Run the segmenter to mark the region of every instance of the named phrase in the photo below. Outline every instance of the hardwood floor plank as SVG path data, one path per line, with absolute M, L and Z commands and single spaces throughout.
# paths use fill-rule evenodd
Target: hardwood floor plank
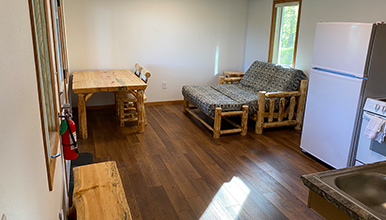
M 219 219 L 224 220 L 233 220 L 233 218 L 228 212 L 225 208 L 222 203 L 218 197 L 215 197 L 206 209 L 200 218 L 200 219 L 205 220 Z
M 120 175 L 121 179 L 126 181 L 123 181 L 123 185 L 126 197 L 130 210 L 133 220 L 141 220 L 143 219 L 141 213 L 140 209 L 139 209 L 137 201 L 134 192 L 136 189 L 132 183 L 131 184 L 129 173 L 125 167 L 122 167 L 118 168 Z
M 311 219 L 318 220 L 322 220 L 323 218 L 311 210 L 309 210 L 299 211 L 293 208 L 293 203 L 287 201 L 281 196 L 280 196 L 274 192 L 271 192 L 263 195 L 267 198 L 278 208 L 290 219 L 308 219 L 313 220 Z M 313 212 L 308 212 L 311 211 Z
M 236 205 L 234 206 L 226 207 L 227 212 L 231 215 L 233 219 L 242 220 L 253 220 L 245 211 L 241 205 Z
M 179 219 L 179 218 L 167 194 L 162 186 L 157 186 L 159 187 L 151 187 L 150 189 L 150 193 L 155 203 L 159 210 L 159 216 L 157 216 L 157 219 Z
M 133 144 L 131 148 L 136 161 L 137 161 L 137 165 L 141 171 L 143 176 L 144 176 L 146 185 L 150 188 L 151 187 L 155 187 L 162 186 L 162 184 L 154 168 L 152 163 L 151 163 L 147 153 L 142 152 L 141 147 L 142 149 L 142 144 Z
M 216 193 L 209 188 L 204 179 L 200 178 L 198 179 L 190 179 L 190 181 L 195 188 L 197 192 L 206 205 L 208 206 L 214 197 Z
M 176 212 L 180 212 L 185 211 L 190 209 L 190 207 L 187 201 L 182 192 L 175 181 L 173 177 L 168 170 L 166 166 L 162 160 L 160 156 L 156 155 L 151 157 L 151 161 L 153 164 L 162 184 L 163 185 L 168 196 L 176 211 Z
M 154 201 L 152 196 L 149 190 L 146 185 L 145 181 L 142 175 L 140 174 L 129 174 L 129 178 L 133 188 L 137 204 L 142 215 L 143 219 L 158 219 L 159 214 L 160 216 L 159 208 L 157 205 L 156 201 Z
M 197 218 L 193 211 L 182 211 L 184 212 L 180 212 L 178 213 L 179 219 L 189 220 L 193 220 L 197 219 Z
M 90 132 L 94 138 L 94 148 L 95 146 L 94 153 L 95 151 L 94 157 L 97 158 L 108 157 L 107 148 L 105 147 L 109 145 L 109 141 L 106 134 L 105 129 L 101 128 L 99 129 L 94 129 Z
M 183 169 L 187 176 L 194 179 L 199 178 L 201 178 L 201 176 L 188 160 L 183 153 L 179 151 L 178 147 L 173 144 L 175 143 L 173 140 L 172 144 L 168 145 L 168 148 L 162 149 L 159 150 L 160 154 L 162 154 L 162 156 L 163 160 L 168 162 L 171 163 L 175 162 L 176 163 Z
M 241 218 L 245 218 L 250 217 L 251 219 L 268 220 L 273 220 L 250 198 L 248 196 L 247 198 L 242 205 L 241 204 L 242 209 L 238 211 L 238 215 L 239 215 L 237 219 Z
M 195 214 L 197 220 L 198 219 L 199 219 L 205 211 L 207 209 L 208 205 L 202 200 L 200 196 L 195 196 L 197 197 L 191 197 L 187 199 L 191 207 Z
M 220 180 L 214 177 L 214 176 L 205 165 L 194 153 L 189 153 L 191 154 L 185 154 L 185 156 L 187 159 L 202 177 L 205 182 L 210 189 L 212 191 L 217 192 L 217 191 L 221 186 L 223 182 L 223 181 Z
M 299 176 L 288 177 L 287 175 L 280 172 L 273 168 L 269 168 L 269 164 L 265 163 L 260 163 L 259 165 L 265 173 L 269 175 L 270 176 L 266 176 L 265 180 L 271 179 L 271 178 L 280 183 L 280 188 L 284 188 L 292 192 L 296 192 L 296 196 L 305 203 L 307 203 L 308 199 L 308 190 L 301 185 L 302 183 Z
M 291 129 L 266 129 L 262 135 L 254 134 L 254 121 L 250 122 L 247 135 L 223 135 L 218 139 L 214 139 L 211 132 L 195 119 L 182 112 L 182 104 L 146 105 L 148 123 L 144 133 L 137 133 L 137 122 L 126 122 L 124 127 L 120 127 L 114 109 L 87 110 L 89 138 L 85 140 L 79 140 L 79 151 L 93 153 L 95 163 L 111 160 L 116 161 L 133 219 L 139 220 L 158 219 L 240 219 L 273 219 L 310 219 L 319 220 L 323 218 L 307 207 L 308 188 L 303 185 L 299 178 L 304 174 L 327 170 L 327 168 L 303 154 L 299 146 L 301 132 Z M 213 123 L 210 118 L 206 117 L 208 123 Z M 74 112 L 74 119 L 77 120 L 77 116 Z
M 267 216 L 271 219 L 276 220 L 274 219 L 279 219 L 283 220 L 288 219 L 281 211 L 281 210 L 277 208 L 262 194 L 257 190 L 256 190 L 254 186 L 250 184 L 248 180 L 243 180 L 243 184 L 245 184 L 248 188 L 248 198 L 250 198 L 256 205 L 256 207 L 260 208 L 264 213 Z
M 176 163 L 170 162 L 165 162 L 165 164 L 167 167 L 169 171 L 178 185 L 185 197 L 186 198 L 194 197 L 199 195 L 198 193 L 184 173 Z

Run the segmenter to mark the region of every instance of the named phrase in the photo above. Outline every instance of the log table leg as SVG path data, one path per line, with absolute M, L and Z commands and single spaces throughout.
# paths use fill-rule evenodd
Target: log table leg
M 86 139 L 88 138 L 87 125 L 86 105 L 86 98 L 84 94 L 79 94 L 77 95 L 78 101 L 78 112 L 79 130 L 79 138 L 82 139 Z
M 144 103 L 143 90 L 138 90 L 137 93 L 137 101 L 138 119 L 138 129 L 139 133 L 143 133 L 145 130 L 145 123 L 146 125 L 145 118 Z

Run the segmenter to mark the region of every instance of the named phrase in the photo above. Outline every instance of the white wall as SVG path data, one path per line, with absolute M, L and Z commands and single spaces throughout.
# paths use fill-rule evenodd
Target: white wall
M 386 0 L 322 0 L 302 0 L 301 16 L 300 20 L 298 44 L 298 48 L 295 67 L 303 70 L 306 72 L 310 71 L 311 64 L 313 45 L 316 27 L 316 22 L 321 21 L 350 22 L 367 22 L 386 21 Z M 267 60 L 268 56 L 269 37 L 271 20 L 272 6 L 271 0 L 251 0 L 249 4 L 248 34 L 247 39 L 246 62 L 245 64 L 247 69 L 250 62 L 256 59 Z
M 66 0 L 65 9 L 69 56 L 71 72 L 79 70 L 108 69 L 132 69 L 136 61 L 152 73 L 146 92 L 149 102 L 175 100 L 182 100 L 181 89 L 182 85 L 189 84 L 207 85 L 217 83 L 218 77 L 214 74 L 227 70 L 242 70 L 244 66 L 248 5 L 248 0 L 116 0 L 112 1 L 102 0 Z M 113 104 L 113 94 L 96 94 L 88 101 L 87 105 L 104 105 Z M 162 81 L 167 81 L 167 89 L 162 89 Z M 216 62 L 216 53 L 218 58 Z
M 308 71 L 311 66 L 312 52 L 316 27 L 316 23 L 319 21 L 355 22 L 368 22 L 372 23 L 378 21 L 386 21 L 386 1 L 384 0 L 325 0 L 321 1 L 313 0 L 303 0 L 299 37 L 297 59 L 296 67 Z
M 0 215 L 6 214 L 8 220 L 23 220 L 28 219 L 51 220 L 58 219 L 58 215 L 63 205 L 63 180 L 61 159 L 57 161 L 54 184 L 54 190 L 49 192 L 41 127 L 36 76 L 33 54 L 33 50 L 28 3 L 27 1 L 1 0 L 0 5 L 0 92 L 0 124 L 0 196 Z
M 244 67 L 246 71 L 249 67 L 255 60 L 266 61 L 268 60 L 269 42 L 270 33 L 272 8 L 272 0 L 261 0 L 259 1 L 253 0 L 249 2 L 248 19 L 247 37 L 246 46 L 246 51 Z

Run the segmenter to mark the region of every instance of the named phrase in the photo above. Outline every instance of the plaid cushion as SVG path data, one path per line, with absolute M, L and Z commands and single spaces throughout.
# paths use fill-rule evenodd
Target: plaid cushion
M 215 107 L 221 107 L 223 112 L 230 111 L 234 111 L 241 110 L 242 104 L 234 100 L 215 90 L 209 86 L 182 86 L 182 92 L 183 96 L 191 103 L 202 111 L 209 116 L 215 116 Z
M 306 79 L 307 77 L 302 70 L 284 67 L 279 65 L 274 64 L 260 61 L 255 61 L 250 67 L 238 84 L 248 87 L 257 91 L 275 92 L 284 91 L 296 91 L 298 88 L 302 79 Z

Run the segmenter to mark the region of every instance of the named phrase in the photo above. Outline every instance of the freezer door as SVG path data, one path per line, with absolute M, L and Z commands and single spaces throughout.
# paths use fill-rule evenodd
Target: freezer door
M 365 68 L 373 23 L 349 23 L 327 22 L 319 22 L 317 25 L 314 43 L 312 66 L 331 70 L 355 75 L 358 77 L 363 77 Z
M 309 88 L 307 97 L 305 115 L 302 135 L 301 140 L 301 148 L 321 160 L 335 168 L 342 168 L 347 166 L 353 131 L 361 89 L 363 79 L 352 78 L 325 72 L 315 70 L 311 70 L 310 75 Z
M 368 81 L 367 81 L 365 97 L 378 98 L 378 97 L 385 98 L 386 96 L 386 64 L 385 60 L 386 54 L 386 24 L 378 24 L 375 32 L 374 39 L 373 48 L 371 56 L 371 61 L 369 65 Z

